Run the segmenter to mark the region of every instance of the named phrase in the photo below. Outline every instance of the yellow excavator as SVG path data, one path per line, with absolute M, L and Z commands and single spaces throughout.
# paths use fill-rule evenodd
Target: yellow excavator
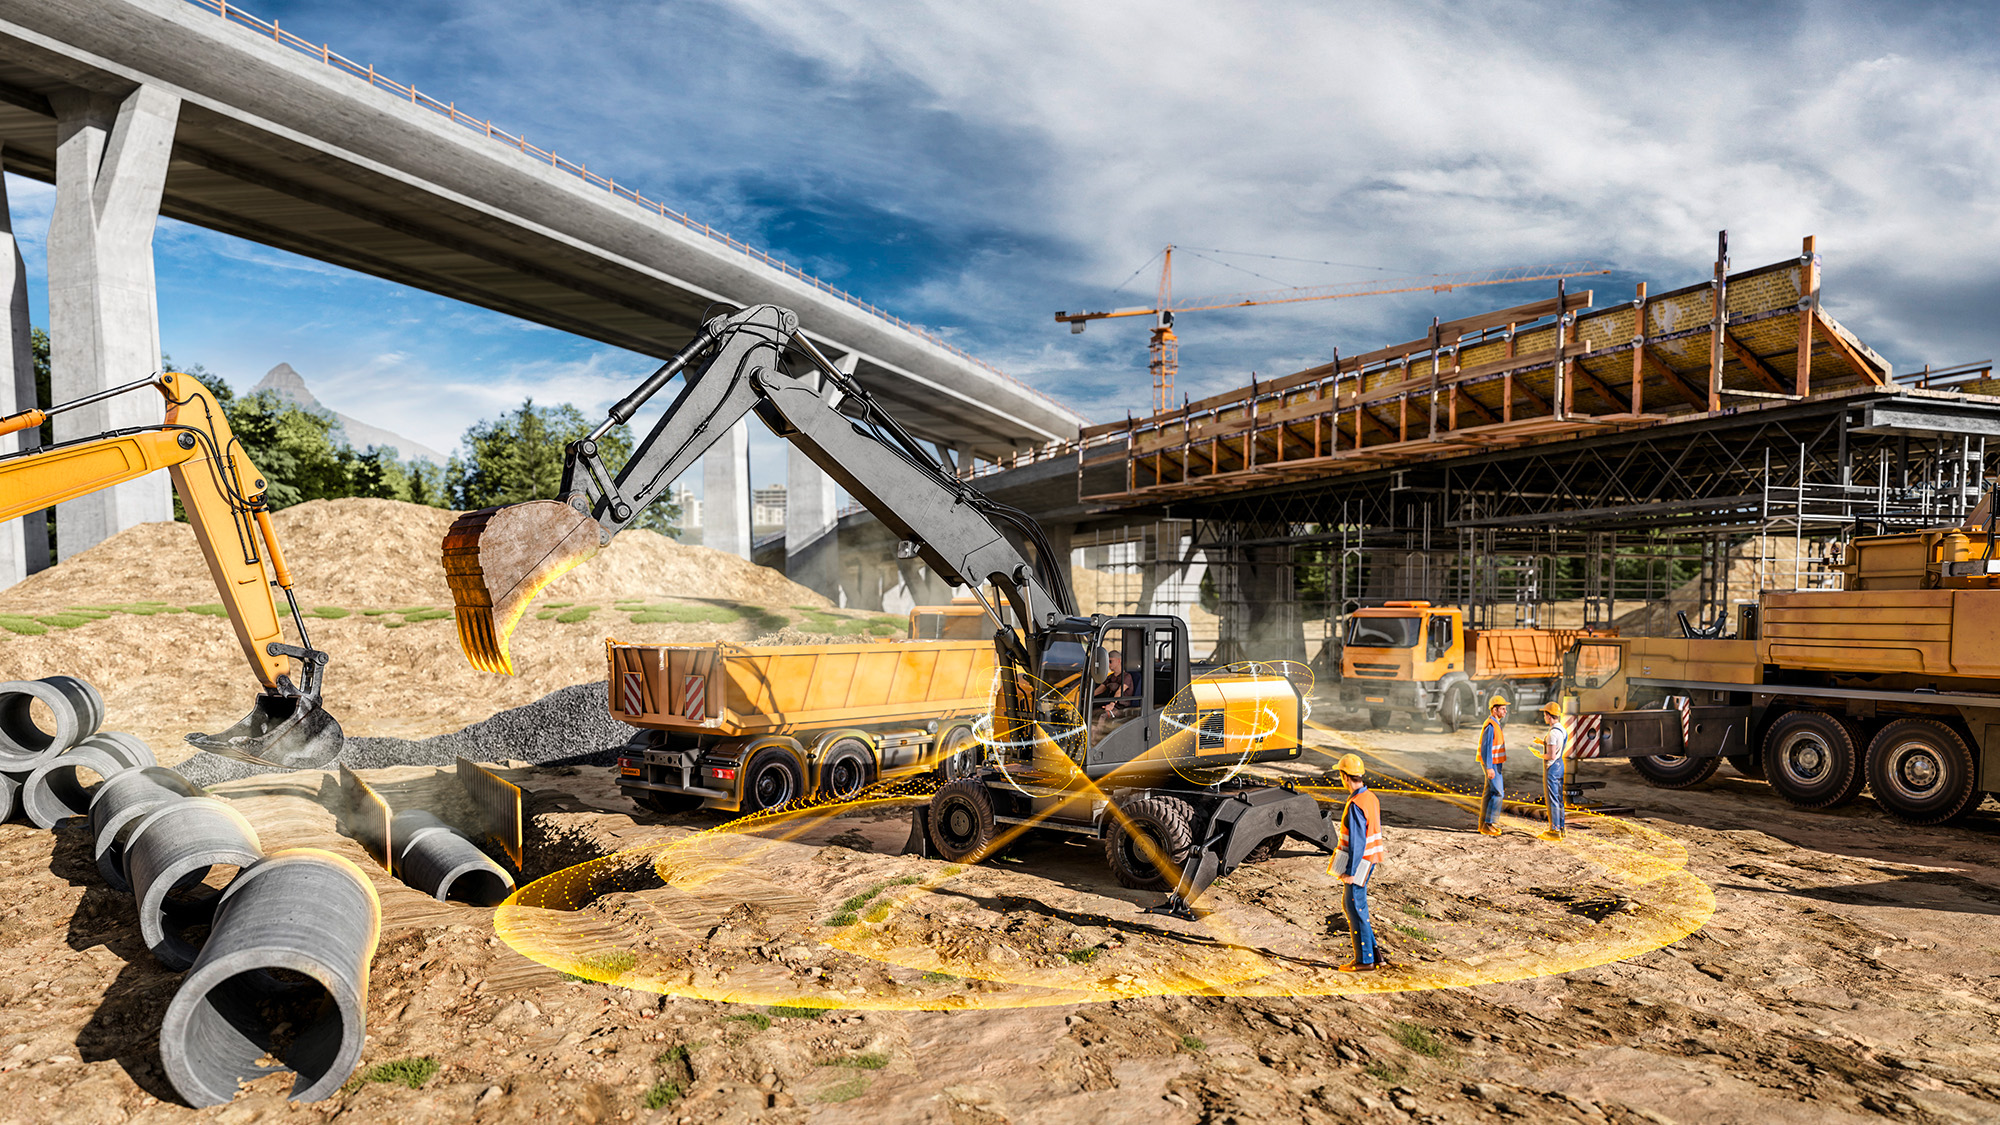
M 250 715 L 220 734 L 187 734 L 190 745 L 233 759 L 278 768 L 317 769 L 337 759 L 345 741 L 342 728 L 320 703 L 327 654 L 312 647 L 265 503 L 267 483 L 240 446 L 212 394 L 193 377 L 169 372 L 61 404 L 0 418 L 0 436 L 40 426 L 51 416 L 116 396 L 152 388 L 166 399 L 163 424 L 118 430 L 0 457 L 0 523 L 167 468 L 246 657 L 263 688 Z M 297 646 L 284 644 L 272 584 L 283 590 L 300 639 Z M 267 557 L 277 581 L 270 582 L 263 566 Z M 297 670 L 296 684 L 286 664 L 287 658 Z

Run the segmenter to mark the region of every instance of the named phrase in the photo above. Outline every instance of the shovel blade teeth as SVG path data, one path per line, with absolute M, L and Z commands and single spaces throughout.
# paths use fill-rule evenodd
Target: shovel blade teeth
M 454 598 L 461 649 L 476 670 L 510 675 L 515 673 L 508 639 L 533 598 L 557 577 L 595 555 L 599 545 L 599 527 L 593 519 L 564 503 L 547 499 L 465 513 L 449 528 L 442 547 L 442 564 Z

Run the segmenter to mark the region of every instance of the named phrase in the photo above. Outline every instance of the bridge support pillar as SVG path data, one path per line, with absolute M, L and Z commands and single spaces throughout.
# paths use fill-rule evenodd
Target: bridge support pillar
M 747 418 L 737 420 L 703 455 L 703 546 L 749 559 L 752 555 L 750 478 L 748 464 L 749 433 Z
M 68 92 L 50 96 L 57 115 L 56 196 L 48 240 L 48 278 L 53 400 L 67 401 L 146 377 L 159 369 L 161 361 L 152 241 L 180 106 L 178 96 L 143 85 L 121 99 L 96 93 Z M 135 524 L 172 519 L 169 483 L 163 474 L 152 474 L 58 505 L 58 556 L 64 560 Z M 141 391 L 57 416 L 53 436 L 60 442 L 119 428 L 160 424 L 164 412 L 159 397 Z
M 833 479 L 794 445 L 788 452 L 787 474 L 785 574 L 792 580 L 835 601 L 839 602 L 839 563 L 837 493 Z
M 1303 622 L 1297 601 L 1290 547 L 1282 544 L 1248 546 L 1229 543 L 1220 550 L 1210 549 L 1210 573 L 1214 575 L 1220 599 L 1219 638 L 1214 660 L 1224 663 L 1245 660 L 1291 660 L 1303 662 L 1306 658 Z M 1239 528 L 1242 538 L 1259 539 L 1284 535 L 1283 527 L 1252 525 Z
M 4 178 L 0 176 L 0 297 L 7 305 L 4 315 L 0 315 L 0 417 L 36 407 L 37 399 L 30 339 L 29 311 L 25 264 L 13 234 Z M 49 545 L 45 511 L 39 510 L 0 525 L 0 590 L 49 565 Z M 41 443 L 38 428 L 0 438 L 0 455 L 35 448 Z

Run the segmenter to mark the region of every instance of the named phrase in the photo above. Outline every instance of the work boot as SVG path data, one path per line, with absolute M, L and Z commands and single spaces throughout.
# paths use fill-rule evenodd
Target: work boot
M 1562 840 L 1564 835 L 1561 831 L 1551 830 L 1543 830 L 1538 835 L 1540 840 L 1552 842 L 1558 842 Z
M 1359 962 L 1350 962 L 1337 967 L 1340 972 L 1374 972 L 1381 966 L 1380 962 L 1363 963 Z
M 1502 835 L 1502 830 L 1496 826 L 1484 824 L 1481 824 L 1478 830 L 1481 834 L 1486 836 L 1497 837 Z

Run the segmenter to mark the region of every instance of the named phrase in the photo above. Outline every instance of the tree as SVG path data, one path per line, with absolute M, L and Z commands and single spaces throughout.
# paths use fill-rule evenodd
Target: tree
M 459 508 L 467 510 L 557 497 L 567 444 L 586 438 L 593 427 L 580 410 L 569 404 L 539 408 L 528 398 L 517 410 L 469 428 L 462 441 L 468 458 L 462 463 L 455 457 L 445 476 L 452 482 L 452 499 Z M 618 425 L 597 440 L 606 467 L 614 474 L 622 468 L 633 450 L 628 430 Z M 678 507 L 663 496 L 645 509 L 632 525 L 671 534 L 679 517 Z

